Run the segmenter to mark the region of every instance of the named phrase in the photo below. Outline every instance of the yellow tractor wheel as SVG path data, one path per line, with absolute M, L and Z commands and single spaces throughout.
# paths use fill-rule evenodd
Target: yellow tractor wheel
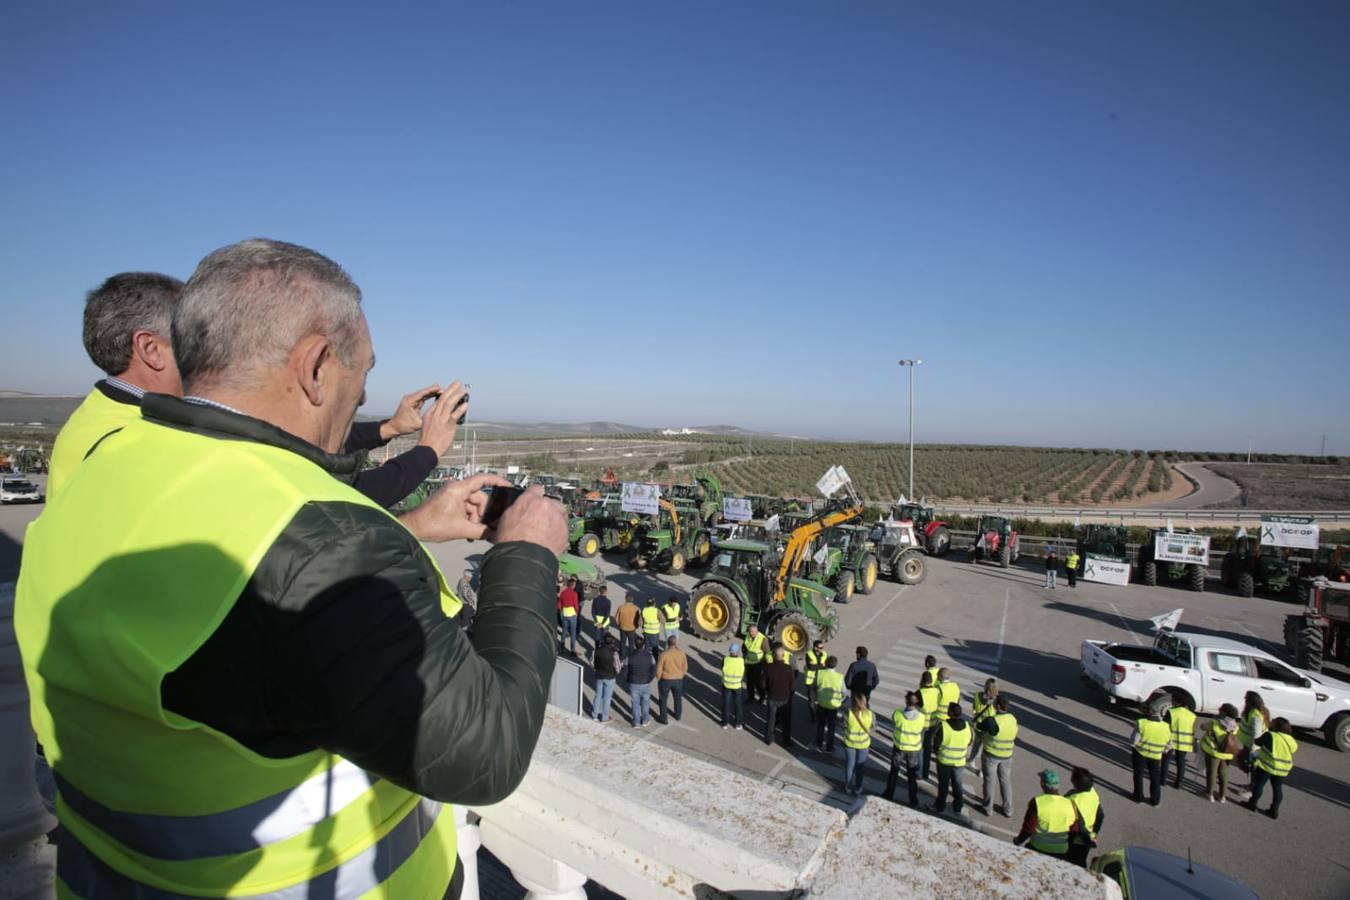
M 690 619 L 692 628 L 698 636 L 706 640 L 720 640 L 734 636 L 739 629 L 741 613 L 740 601 L 729 588 L 715 582 L 697 585 L 691 595 L 690 606 L 691 614 Z
M 588 558 L 594 557 L 599 553 L 600 547 L 599 539 L 595 534 L 589 533 L 585 533 L 578 542 L 578 554 L 583 557 Z
M 774 630 L 774 640 L 782 645 L 785 650 L 794 655 L 803 653 L 810 647 L 815 631 L 810 622 L 801 612 L 792 612 L 780 618 Z
M 878 577 L 878 565 L 875 559 L 869 556 L 865 562 L 861 574 L 861 583 L 858 587 L 860 593 L 869 594 L 873 591 Z

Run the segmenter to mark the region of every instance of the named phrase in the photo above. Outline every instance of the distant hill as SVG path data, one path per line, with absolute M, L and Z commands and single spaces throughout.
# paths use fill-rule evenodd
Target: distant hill
M 83 400 L 83 396 L 49 396 L 29 394 L 13 391 L 0 391 L 0 423 L 13 423 L 24 424 L 36 422 L 48 425 L 58 426 L 64 423 Z

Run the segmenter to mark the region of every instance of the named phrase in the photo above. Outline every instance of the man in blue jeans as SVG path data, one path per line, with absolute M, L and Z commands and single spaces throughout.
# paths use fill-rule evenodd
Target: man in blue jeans
M 632 711 L 632 727 L 636 728 L 646 726 L 651 720 L 650 708 L 652 683 L 655 676 L 657 664 L 655 655 L 648 645 L 644 644 L 637 647 L 628 657 L 624 665 L 623 677 L 629 688 Z
M 593 704 L 592 718 L 601 722 L 608 721 L 610 707 L 621 661 L 617 639 L 606 630 L 594 651 L 592 660 L 596 679 L 595 696 Z

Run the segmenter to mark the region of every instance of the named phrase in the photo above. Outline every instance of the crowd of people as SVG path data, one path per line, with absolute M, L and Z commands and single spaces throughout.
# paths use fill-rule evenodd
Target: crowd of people
M 729 731 L 747 728 L 746 705 L 761 710 L 762 741 L 792 750 L 793 719 L 798 715 L 809 717 L 815 750 L 832 758 L 841 744 L 840 789 L 850 797 L 861 797 L 875 733 L 887 734 L 892 748 L 882 796 L 894 803 L 902 781 L 908 806 L 919 807 L 919 782 L 936 780 L 936 796 L 929 812 L 961 814 L 968 805 L 983 815 L 1014 816 L 1012 769 L 1019 728 L 1012 700 L 992 677 L 973 693 L 969 716 L 962 704 L 962 688 L 934 656 L 927 656 L 916 686 L 905 693 L 904 706 L 879 719 L 870 704 L 881 677 L 865 646 L 858 646 L 846 671 L 820 640 L 805 650 L 800 672 L 788 650 L 751 624 L 744 638 L 731 640 L 720 660 L 720 727 Z M 1251 777 L 1245 805 L 1255 811 L 1267 784 L 1274 795 L 1266 814 L 1277 819 L 1284 786 L 1297 747 L 1286 719 L 1271 719 L 1258 694 L 1249 693 L 1242 713 L 1227 704 L 1196 741 L 1196 714 L 1188 701 L 1151 705 L 1136 723 L 1131 739 L 1135 802 L 1160 803 L 1162 788 L 1171 774 L 1174 787 L 1180 790 L 1197 743 L 1205 759 L 1206 794 L 1213 803 L 1227 801 L 1229 764 L 1235 760 Z M 679 643 L 686 602 L 679 596 L 640 599 L 630 592 L 613 615 L 605 587 L 592 600 L 590 625 L 595 689 L 590 717 L 608 722 L 616 684 L 628 685 L 632 728 L 681 719 L 689 659 Z M 1066 793 L 1056 769 L 1039 771 L 1040 792 L 1026 804 L 1016 843 L 1085 866 L 1106 817 L 1093 773 L 1084 767 L 1072 767 Z M 559 653 L 574 656 L 582 610 L 575 578 L 559 584 L 558 605 Z M 967 770 L 980 774 L 980 797 L 969 802 L 962 776 Z M 650 712 L 653 684 L 658 692 L 658 714 Z

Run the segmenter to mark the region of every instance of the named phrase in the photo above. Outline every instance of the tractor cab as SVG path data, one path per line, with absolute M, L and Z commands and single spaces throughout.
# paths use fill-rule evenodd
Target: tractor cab
M 1282 593 L 1292 584 L 1295 567 L 1288 559 L 1288 550 L 1259 543 L 1242 528 L 1234 538 L 1232 549 L 1225 555 L 1221 569 L 1221 579 L 1224 585 L 1235 589 L 1239 595 L 1246 597 L 1253 596 L 1257 587 L 1262 587 L 1272 593 Z
M 976 530 L 975 542 L 970 551 L 969 561 L 990 560 L 997 561 L 1002 568 L 1007 568 L 1020 557 L 1020 546 L 1019 535 L 1013 530 L 1011 519 L 1005 516 L 985 514 L 978 519 Z

